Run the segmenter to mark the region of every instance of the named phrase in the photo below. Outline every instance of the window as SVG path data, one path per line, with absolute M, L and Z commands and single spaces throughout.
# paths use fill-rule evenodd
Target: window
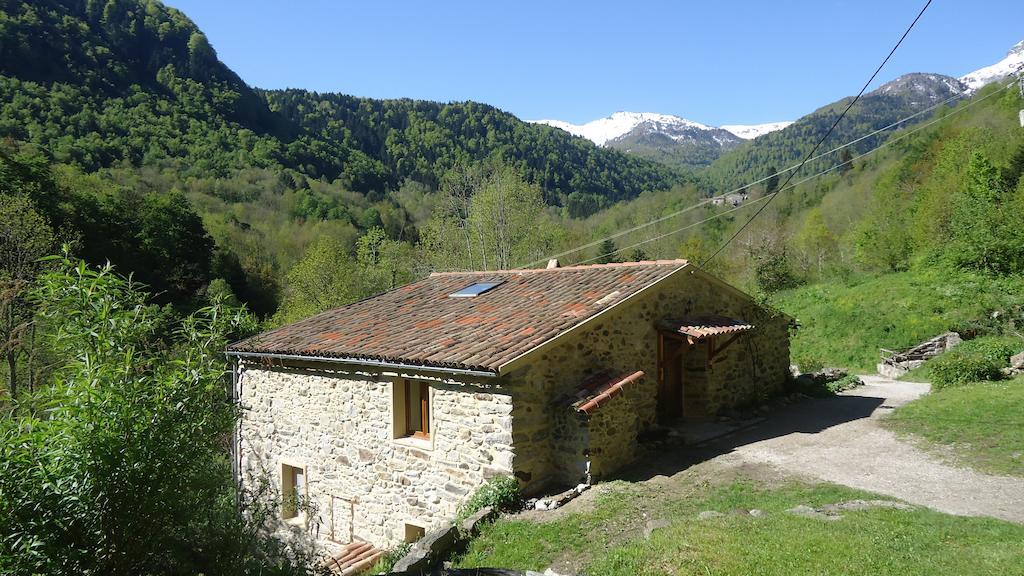
M 407 380 L 403 380 L 395 383 L 395 438 L 409 437 L 421 439 L 430 439 L 431 414 L 430 407 L 430 388 L 427 383 Z
M 282 495 L 282 517 L 285 519 L 291 519 L 299 516 L 301 505 L 304 501 L 306 497 L 306 485 L 304 469 L 300 467 L 293 466 L 286 464 L 282 464 L 282 477 L 281 481 Z
M 475 297 L 484 293 L 500 285 L 502 282 L 482 282 L 472 284 L 449 295 L 449 297 L 456 298 L 464 298 Z
M 405 536 L 404 541 L 407 543 L 414 543 L 416 542 L 425 536 L 425 528 L 417 525 L 406 523 L 405 526 Z

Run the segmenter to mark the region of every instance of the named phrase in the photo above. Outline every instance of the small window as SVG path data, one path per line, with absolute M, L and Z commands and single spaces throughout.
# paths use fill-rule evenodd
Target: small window
M 304 468 L 283 464 L 281 485 L 282 489 L 282 517 L 286 519 L 298 518 L 300 509 L 306 497 L 306 485 Z
M 430 408 L 430 388 L 427 383 L 407 380 L 403 380 L 395 384 L 395 438 L 410 437 L 422 439 L 429 439 L 430 435 L 431 415 Z
M 425 528 L 417 525 L 406 523 L 405 526 L 405 536 L 404 541 L 407 543 L 414 543 L 421 539 L 425 536 Z
M 449 297 L 456 298 L 460 298 L 475 297 L 484 293 L 500 285 L 503 282 L 482 282 L 478 283 L 475 283 L 449 295 Z

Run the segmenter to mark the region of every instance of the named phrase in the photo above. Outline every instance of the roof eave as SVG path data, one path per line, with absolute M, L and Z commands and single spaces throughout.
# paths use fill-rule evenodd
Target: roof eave
M 227 350 L 225 355 L 240 358 L 263 358 L 273 360 L 307 362 L 318 362 L 361 366 L 385 369 L 408 370 L 413 371 L 489 378 L 493 378 L 499 375 L 497 371 L 452 367 L 436 366 L 421 364 L 378 360 L 349 357 L 338 357 L 249 351 Z

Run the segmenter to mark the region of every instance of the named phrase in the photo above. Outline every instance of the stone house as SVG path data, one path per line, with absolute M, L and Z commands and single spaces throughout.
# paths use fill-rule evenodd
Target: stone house
M 456 513 L 460 504 L 491 475 L 514 475 L 528 492 L 603 479 L 634 459 L 641 433 L 678 419 L 701 419 L 738 406 L 760 402 L 783 387 L 789 368 L 789 318 L 765 310 L 749 296 L 683 260 L 672 260 L 510 271 L 440 273 L 374 297 L 229 345 L 228 354 L 234 361 L 234 393 L 244 412 L 235 439 L 236 469 L 243 484 L 265 476 L 281 494 L 303 494 L 313 506 L 306 512 L 284 504 L 281 523 L 309 531 L 327 546 L 358 540 L 384 547 L 415 538 Z

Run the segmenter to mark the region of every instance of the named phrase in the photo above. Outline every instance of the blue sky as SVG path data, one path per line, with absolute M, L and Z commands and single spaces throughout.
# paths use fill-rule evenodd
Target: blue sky
M 757 1 L 622 2 L 500 1 L 392 1 L 360 2 L 317 0 L 166 0 L 194 20 L 207 35 L 221 59 L 251 85 L 264 88 L 291 87 L 383 98 L 406 97 L 445 101 L 475 100 L 491 104 L 527 119 L 553 118 L 581 123 L 621 110 L 671 113 L 709 124 L 754 123 L 793 119 L 858 90 L 923 5 L 923 0 Z M 879 78 L 884 81 L 912 71 L 937 72 L 957 76 L 1000 60 L 1011 46 L 1024 38 L 1024 3 L 1020 0 L 936 0 Z

